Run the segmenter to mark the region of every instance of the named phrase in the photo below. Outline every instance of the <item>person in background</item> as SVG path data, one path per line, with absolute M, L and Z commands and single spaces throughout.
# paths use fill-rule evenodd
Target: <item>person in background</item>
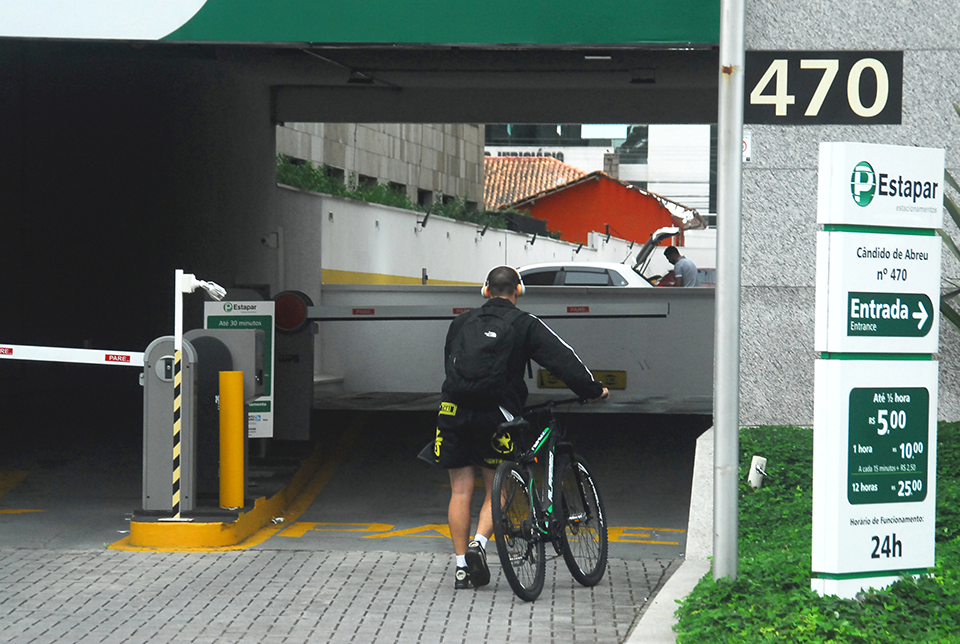
M 689 259 L 681 255 L 678 249 L 673 246 L 669 246 L 664 252 L 665 258 L 674 266 L 675 280 L 672 286 L 679 287 L 699 287 L 700 285 L 698 270 L 695 264 Z

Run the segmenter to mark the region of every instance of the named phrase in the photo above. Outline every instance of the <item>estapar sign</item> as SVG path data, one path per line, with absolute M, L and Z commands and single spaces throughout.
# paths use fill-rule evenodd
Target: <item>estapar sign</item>
M 942 226 L 944 149 L 853 143 L 824 142 L 820 144 L 820 171 L 818 185 L 818 223 L 936 229 Z

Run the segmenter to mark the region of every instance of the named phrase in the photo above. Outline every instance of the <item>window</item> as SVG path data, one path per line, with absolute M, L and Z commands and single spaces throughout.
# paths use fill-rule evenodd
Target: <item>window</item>
M 566 268 L 564 285 L 591 286 L 607 286 L 612 285 L 607 271 L 603 269 L 578 269 Z
M 544 285 L 553 286 L 557 281 L 557 277 L 561 269 L 540 269 L 522 273 L 522 278 L 525 285 L 530 286 L 540 286 Z

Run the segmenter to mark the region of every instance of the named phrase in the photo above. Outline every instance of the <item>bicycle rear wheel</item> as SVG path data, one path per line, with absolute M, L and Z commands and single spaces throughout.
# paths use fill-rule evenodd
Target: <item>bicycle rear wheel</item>
M 562 555 L 568 568 L 575 579 L 584 586 L 595 586 L 602 578 L 606 568 L 608 543 L 606 520 L 601 499 L 592 475 L 587 465 L 579 455 L 574 454 L 564 460 L 560 467 L 562 491 L 561 507 L 564 511 L 562 530 L 560 534 Z
M 504 462 L 498 468 L 493 479 L 492 502 L 492 511 L 495 537 L 500 561 L 506 578 L 516 595 L 525 601 L 532 601 L 538 597 L 543 588 L 545 572 L 544 543 L 535 525 L 529 478 L 515 462 Z

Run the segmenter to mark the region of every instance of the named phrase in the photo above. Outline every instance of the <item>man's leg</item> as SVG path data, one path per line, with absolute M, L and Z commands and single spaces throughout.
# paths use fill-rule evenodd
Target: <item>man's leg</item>
M 480 468 L 483 476 L 485 491 L 485 499 L 481 509 L 476 538 L 468 543 L 465 558 L 471 581 L 475 587 L 480 587 L 489 583 L 490 577 L 489 569 L 486 560 L 486 551 L 487 541 L 493 530 L 491 500 L 492 484 L 495 471 L 487 468 Z
M 451 485 L 451 497 L 448 509 L 448 523 L 456 555 L 465 555 L 470 533 L 471 518 L 470 513 L 470 506 L 475 483 L 475 470 L 473 465 L 461 468 L 448 469 Z M 492 520 L 488 523 L 492 528 Z
M 492 486 L 495 470 L 486 468 L 480 468 L 483 477 L 485 489 L 485 499 L 481 509 L 478 524 L 477 535 L 482 535 L 488 539 L 492 536 L 493 528 L 491 501 Z

